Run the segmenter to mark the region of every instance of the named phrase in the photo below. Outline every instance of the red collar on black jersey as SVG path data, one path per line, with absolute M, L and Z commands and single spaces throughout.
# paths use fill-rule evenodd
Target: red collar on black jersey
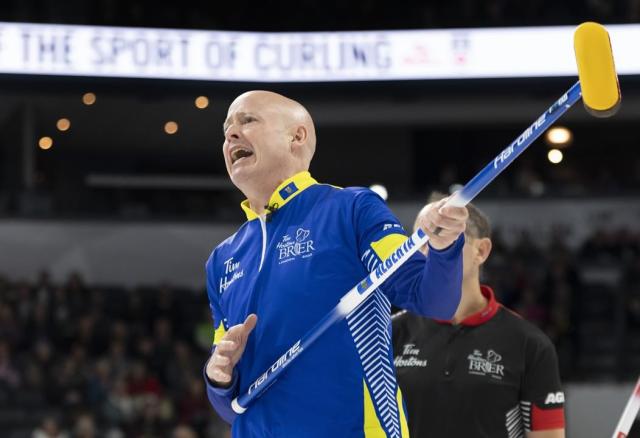
M 496 301 L 494 291 L 489 287 L 481 284 L 481 292 L 488 301 L 487 305 L 481 310 L 469 316 L 460 322 L 460 325 L 469 326 L 478 326 L 490 320 L 497 312 L 501 304 Z M 435 320 L 438 322 L 444 324 L 452 324 L 452 321 L 440 320 Z

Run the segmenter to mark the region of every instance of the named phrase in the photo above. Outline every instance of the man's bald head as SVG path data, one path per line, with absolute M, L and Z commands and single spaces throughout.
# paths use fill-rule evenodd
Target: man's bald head
M 304 143 L 305 156 L 307 163 L 306 167 L 308 168 L 315 152 L 316 144 L 316 138 L 315 127 L 311 116 L 307 110 L 303 105 L 296 101 L 280 94 L 274 92 L 263 90 L 252 90 L 239 95 L 232 103 L 229 108 L 229 112 L 237 105 L 248 101 L 256 104 L 265 110 L 277 114 L 288 129 L 294 131 L 299 127 L 304 127 L 306 134 L 306 140 Z
M 252 205 L 262 206 L 279 184 L 297 173 L 308 170 L 315 151 L 316 139 L 314 124 L 308 112 L 300 103 L 276 93 L 256 90 L 244 93 L 236 98 L 230 105 L 223 128 L 225 137 L 223 152 L 227 169 L 232 181 L 250 200 Z

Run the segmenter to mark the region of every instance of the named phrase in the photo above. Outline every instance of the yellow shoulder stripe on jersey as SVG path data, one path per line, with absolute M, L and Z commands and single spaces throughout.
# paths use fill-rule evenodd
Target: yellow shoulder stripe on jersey
M 403 437 L 409 438 L 409 434 L 408 423 L 406 418 L 403 399 L 401 391 L 398 386 L 397 397 L 397 401 L 400 414 L 401 434 L 402 438 Z
M 390 234 L 375 242 L 370 243 L 372 248 L 381 261 L 385 261 L 396 249 L 408 239 L 408 237 L 402 234 Z
M 364 438 L 388 438 L 379 420 L 370 394 L 366 383 L 363 379 L 364 397 Z
M 213 344 L 215 345 L 223 338 L 226 333 L 226 330 L 223 323 L 221 321 L 218 326 L 215 330 L 214 335 L 214 339 Z

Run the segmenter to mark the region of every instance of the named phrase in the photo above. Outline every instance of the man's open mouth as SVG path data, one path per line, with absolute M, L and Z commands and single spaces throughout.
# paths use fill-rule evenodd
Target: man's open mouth
M 240 160 L 242 159 L 253 155 L 253 151 L 247 148 L 242 147 L 238 147 L 231 151 L 230 157 L 231 157 L 232 164 L 234 164 Z

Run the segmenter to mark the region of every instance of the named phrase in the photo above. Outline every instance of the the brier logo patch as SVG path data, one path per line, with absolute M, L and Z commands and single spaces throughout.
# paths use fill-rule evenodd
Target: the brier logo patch
M 310 231 L 303 228 L 298 228 L 295 234 L 295 237 L 292 237 L 288 234 L 284 235 L 281 240 L 277 245 L 279 265 L 281 264 L 295 260 L 297 258 L 306 258 L 311 256 L 315 250 L 314 245 L 314 241 L 308 237 L 310 237 Z
M 501 380 L 504 375 L 504 365 L 498 363 L 502 360 L 502 356 L 493 350 L 488 350 L 485 358 L 480 350 L 474 350 L 473 354 L 468 355 L 469 367 L 469 374 L 471 374 L 483 376 L 488 375 L 493 378 Z

